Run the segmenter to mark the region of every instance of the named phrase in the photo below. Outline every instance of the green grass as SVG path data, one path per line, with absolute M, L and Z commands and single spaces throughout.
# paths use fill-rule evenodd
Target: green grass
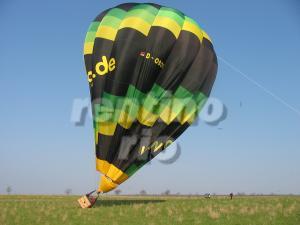
M 68 225 L 66 224 L 91 225 L 97 224 L 106 225 L 174 225 L 178 224 L 195 225 L 268 225 L 300 225 L 300 197 L 272 197 L 235 197 L 232 201 L 225 197 L 218 197 L 210 199 L 199 197 L 124 197 L 102 197 L 95 207 L 91 209 L 80 209 L 76 201 L 78 197 L 74 196 L 67 197 L 63 196 L 0 196 L 0 225 Z

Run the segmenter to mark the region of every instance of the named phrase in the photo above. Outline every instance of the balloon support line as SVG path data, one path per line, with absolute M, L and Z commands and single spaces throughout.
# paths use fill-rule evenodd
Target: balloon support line
M 287 102 L 282 98 L 266 88 L 255 80 L 246 74 L 241 71 L 241 70 L 234 66 L 222 57 L 218 56 L 218 59 L 221 61 L 230 68 L 237 73 L 243 76 L 244 78 L 257 87 L 270 96 L 283 105 L 288 108 L 299 116 L 300 116 L 300 110 L 298 110 L 298 109 Z

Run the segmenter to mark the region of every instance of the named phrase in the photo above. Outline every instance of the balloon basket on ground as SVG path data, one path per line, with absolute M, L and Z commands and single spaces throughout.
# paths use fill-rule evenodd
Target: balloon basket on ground
M 98 199 L 99 195 L 99 193 L 95 194 L 97 195 L 92 195 L 97 192 L 94 191 L 92 192 L 87 194 L 81 197 L 77 200 L 81 208 L 92 208 L 95 204 Z

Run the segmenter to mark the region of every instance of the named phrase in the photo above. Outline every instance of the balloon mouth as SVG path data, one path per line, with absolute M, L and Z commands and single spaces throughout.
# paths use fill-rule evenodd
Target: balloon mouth
M 106 193 L 118 187 L 118 186 L 129 178 L 129 176 L 121 170 L 112 164 L 108 163 L 107 161 L 96 158 L 96 169 L 102 174 L 103 174 L 100 179 L 99 187 L 98 188 L 98 192 L 102 193 Z
M 116 183 L 112 181 L 112 179 L 104 175 L 102 175 L 100 180 L 99 189 L 98 187 L 98 192 L 102 193 L 106 193 L 112 190 L 113 190 L 118 187 L 118 183 L 117 185 Z

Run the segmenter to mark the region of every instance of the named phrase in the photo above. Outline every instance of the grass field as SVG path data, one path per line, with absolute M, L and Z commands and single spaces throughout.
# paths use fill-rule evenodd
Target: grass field
M 210 199 L 199 197 L 128 197 L 125 196 L 115 197 L 104 196 L 93 209 L 80 209 L 76 202 L 77 196 L 0 196 L 0 225 L 65 225 L 69 224 L 88 225 L 92 225 L 96 224 L 103 225 L 173 225 L 177 224 L 196 225 L 259 225 L 300 225 L 300 197 L 235 197 L 232 201 L 225 197 L 217 197 Z

